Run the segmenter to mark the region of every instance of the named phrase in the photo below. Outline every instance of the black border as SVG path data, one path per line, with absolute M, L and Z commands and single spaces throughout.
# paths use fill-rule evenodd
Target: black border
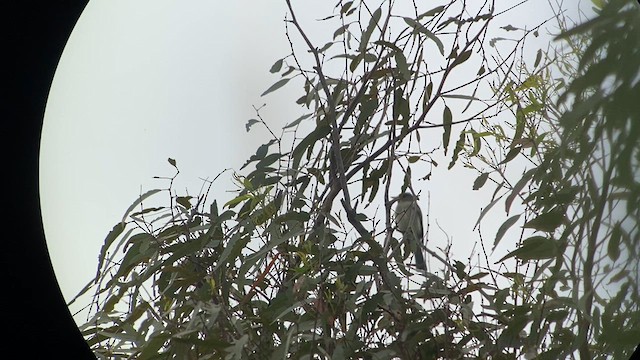
M 3 81 L 2 111 L 3 115 L 3 160 L 9 160 L 10 167 L 3 166 L 4 189 L 9 195 L 4 204 L 2 247 L 0 251 L 2 278 L 5 283 L 2 287 L 2 311 L 9 317 L 3 317 L 2 355 L 15 354 L 20 358 L 39 359 L 58 357 L 69 359 L 96 359 L 75 324 L 56 281 L 45 242 L 39 202 L 39 147 L 45 106 L 54 74 L 63 50 L 71 32 L 88 1 L 52 0 L 39 2 L 20 0 L 3 7 L 3 45 L 4 71 L 8 72 L 9 85 Z M 77 256 L 71 252 L 68 257 Z

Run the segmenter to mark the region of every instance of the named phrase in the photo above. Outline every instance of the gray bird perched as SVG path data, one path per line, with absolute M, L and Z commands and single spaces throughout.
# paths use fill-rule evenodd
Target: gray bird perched
M 424 234 L 423 229 L 423 219 L 421 210 L 414 195 L 410 193 L 404 192 L 392 200 L 397 203 L 395 210 L 395 219 L 398 231 L 403 234 L 403 239 L 411 248 L 415 254 L 415 261 L 417 269 L 426 270 L 426 266 L 422 251 Z

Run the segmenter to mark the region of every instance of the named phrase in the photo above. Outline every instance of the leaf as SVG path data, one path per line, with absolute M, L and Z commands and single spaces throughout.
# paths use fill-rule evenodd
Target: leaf
M 284 59 L 279 59 L 272 65 L 269 71 L 272 73 L 275 73 L 280 71 L 282 67 Z
M 321 54 L 323 53 L 331 47 L 334 43 L 335 42 L 329 42 L 325 44 L 325 45 L 315 51 L 319 54 Z M 310 50 L 307 51 L 310 53 L 312 53 L 312 51 Z
M 426 104 L 430 98 L 433 90 L 433 82 L 429 82 L 425 89 L 425 93 L 424 97 L 425 101 L 425 106 L 423 106 L 423 110 L 427 109 L 426 108 Z
M 408 123 L 410 114 L 410 105 L 407 99 L 406 100 L 403 96 L 402 90 L 398 89 L 394 92 L 394 101 L 392 111 L 392 116 L 395 121 L 399 121 L 402 116 L 402 123 L 406 125 Z
M 243 194 L 243 195 L 238 196 L 235 198 L 230 200 L 223 205 L 223 207 L 232 208 L 239 204 L 240 203 L 246 200 L 251 199 L 251 195 L 247 194 Z
M 480 215 L 475 224 L 473 229 L 475 232 L 476 227 L 480 224 L 480 222 L 482 219 L 488 212 L 501 198 L 502 197 L 498 197 L 498 198 L 494 200 L 482 210 Z
M 333 40 L 334 40 L 340 35 L 344 34 L 344 33 L 348 28 L 350 24 L 346 24 L 342 26 L 341 26 L 334 32 L 333 36 Z
M 561 207 L 557 207 L 546 213 L 544 213 L 529 221 L 522 226 L 525 228 L 531 228 L 540 231 L 548 232 L 552 232 L 561 225 L 564 220 L 565 216 L 565 210 Z
M 513 141 L 515 141 L 521 138 L 524 131 L 525 125 L 525 115 L 522 109 L 518 103 L 518 105 L 516 111 L 516 128 L 515 133 L 513 137 Z
M 100 276 L 100 270 L 104 262 L 104 260 L 107 254 L 107 251 L 111 245 L 122 233 L 126 227 L 126 224 L 123 222 L 119 222 L 114 225 L 112 229 L 107 235 L 101 248 L 98 261 L 98 271 L 94 280 L 92 280 L 82 289 L 78 293 L 75 297 L 70 300 L 67 304 L 69 306 L 90 289 L 91 289 L 95 282 Z M 124 238 L 132 231 L 130 229 Z
M 502 262 L 508 258 L 515 257 L 524 261 L 546 259 L 554 258 L 557 254 L 558 247 L 557 243 L 554 239 L 541 236 L 534 236 L 524 240 L 519 248 L 511 252 L 497 262 Z
M 160 349 L 164 344 L 171 336 L 171 334 L 166 332 L 163 330 L 159 330 L 151 335 L 149 339 L 145 343 L 145 345 L 140 353 L 137 357 L 139 359 L 151 359 L 157 357 Z
M 534 67 L 536 67 L 538 66 L 540 62 L 542 57 L 542 52 L 540 48 L 537 52 L 536 57 L 534 63 Z
M 253 119 L 249 119 L 245 125 L 246 131 L 247 132 L 249 132 L 251 126 L 257 123 L 259 123 L 259 120 Z
M 499 242 L 502 238 L 508 229 L 516 223 L 520 216 L 520 214 L 512 216 L 508 219 L 501 225 L 496 234 L 496 236 L 494 242 L 494 249 L 496 248 Z
M 501 333 L 499 337 L 497 338 L 496 343 L 499 349 L 508 347 L 512 347 L 517 348 L 521 346 L 522 342 L 521 333 L 527 324 L 528 322 L 528 316 L 525 314 L 516 314 L 506 325 L 505 329 Z
M 419 159 L 420 161 L 420 156 L 409 156 L 408 158 L 408 162 L 410 163 L 414 163 L 418 161 Z
M 475 100 L 480 101 L 481 99 L 470 95 L 458 94 L 443 94 L 442 97 L 445 98 L 463 99 L 473 101 Z
M 301 116 L 292 122 L 284 126 L 283 129 L 285 129 L 293 127 L 297 125 L 302 121 L 312 116 L 312 114 L 306 114 Z
M 422 14 L 417 18 L 419 19 L 429 16 L 433 16 L 442 12 L 445 8 L 445 6 L 441 5 L 440 5 Z
M 449 108 L 445 105 L 444 111 L 443 114 L 443 141 L 444 153 L 446 156 L 450 138 L 452 123 L 452 114 Z
M 190 209 L 191 207 L 190 199 L 194 197 L 191 196 L 178 196 L 180 197 L 176 197 L 176 202 L 180 205 L 187 209 Z
M 323 123 L 318 125 L 315 130 L 310 133 L 302 140 L 298 144 L 294 149 L 292 153 L 293 163 L 291 168 L 296 169 L 302 156 L 308 149 L 312 148 L 315 143 L 320 139 L 324 137 L 330 133 L 330 127 L 327 123 Z
M 404 21 L 410 26 L 414 29 L 414 32 L 419 32 L 424 34 L 430 39 L 435 42 L 438 48 L 440 53 L 444 56 L 444 45 L 440 39 L 432 32 L 425 27 L 419 22 L 413 19 L 408 17 L 403 17 Z
M 394 50 L 394 52 L 402 52 L 402 50 L 395 44 L 391 42 L 383 40 L 378 40 L 374 42 L 374 44 L 388 47 Z
M 395 60 L 398 67 L 398 71 L 400 74 L 402 79 L 406 81 L 410 80 L 410 73 L 405 55 L 400 51 L 396 51 L 394 55 Z
M 479 190 L 486 182 L 489 176 L 489 173 L 483 173 L 479 175 L 474 182 L 473 186 L 473 190 Z
M 256 164 L 256 169 L 262 169 L 272 164 L 276 161 L 282 157 L 282 154 L 277 153 L 273 153 L 266 156 Z
M 620 223 L 616 223 L 612 231 L 609 241 L 607 245 L 607 251 L 609 258 L 615 261 L 619 258 L 620 254 L 620 242 L 622 231 L 620 225 Z
M 455 261 L 454 265 L 455 267 L 456 275 L 457 275 L 459 279 L 465 279 L 467 276 L 467 274 L 465 270 L 465 266 L 462 262 L 458 261 Z
M 460 134 L 458 141 L 456 143 L 453 154 L 452 159 L 448 166 L 449 171 L 453 166 L 454 166 L 456 161 L 457 161 L 459 153 L 464 147 L 466 137 L 464 131 L 461 131 Z
M 285 79 L 281 79 L 268 88 L 266 91 L 261 94 L 261 96 L 265 96 L 265 95 L 270 93 L 280 88 L 286 84 L 292 78 L 283 78 Z
M 350 63 L 349 68 L 351 72 L 354 72 L 359 64 L 363 59 L 364 57 L 364 53 L 361 53 L 354 57 Z
M 168 158 L 168 161 L 172 166 L 177 168 L 176 164 L 176 160 L 171 158 Z
M 349 10 L 353 3 L 353 1 L 348 1 L 341 7 L 340 14 L 345 14 Z
M 521 146 L 517 146 L 512 148 L 511 149 L 507 154 L 503 160 L 497 165 L 499 165 L 507 163 L 515 158 L 520 152 L 522 148 Z
M 469 59 L 470 55 L 472 54 L 472 50 L 467 50 L 457 56 L 453 62 L 451 67 L 454 67 L 461 64 Z
M 381 8 L 379 7 L 373 14 L 366 29 L 361 38 L 359 47 L 359 51 L 363 54 L 367 47 L 369 40 L 379 21 L 381 17 Z
M 499 28 L 506 30 L 507 31 L 514 31 L 519 30 L 518 28 L 514 27 L 511 25 L 507 25 Z
M 478 134 L 475 130 L 471 129 L 469 132 L 471 133 L 473 142 L 473 152 L 468 156 L 476 156 L 479 152 L 481 149 L 481 140 L 482 136 L 478 135 Z
M 133 202 L 125 212 L 121 221 L 124 224 L 127 217 L 135 207 L 142 203 L 144 200 L 153 195 L 161 191 L 162 190 L 156 189 L 148 191 L 140 196 L 137 200 Z
M 513 188 L 512 191 L 505 201 L 505 210 L 508 214 L 511 205 L 513 201 L 531 178 L 536 169 L 537 168 L 533 168 L 524 173 L 523 176 Z
M 513 147 L 519 146 L 522 148 L 530 148 L 534 146 L 535 146 L 535 140 L 527 138 L 522 138 L 511 142 L 513 143 L 509 145 Z

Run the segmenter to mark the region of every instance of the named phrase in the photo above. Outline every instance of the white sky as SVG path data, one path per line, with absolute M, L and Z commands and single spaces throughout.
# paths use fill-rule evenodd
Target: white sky
M 42 214 L 49 251 L 59 284 L 66 299 L 70 300 L 95 275 L 98 253 L 105 236 L 139 194 L 155 188 L 165 188 L 167 183 L 152 177 L 173 175 L 173 169 L 167 162 L 168 157 L 176 159 L 181 172 L 174 189 L 196 196 L 202 184 L 201 178 L 212 178 L 225 168 L 238 169 L 260 144 L 268 141 L 267 132 L 256 126 L 247 134 L 244 123 L 256 115 L 252 107 L 268 103 L 260 114 L 276 130 L 301 115 L 294 101 L 302 94 L 299 87 L 287 86 L 263 99 L 259 95 L 280 77 L 267 72 L 274 61 L 290 53 L 284 30 L 285 5 L 283 0 L 256 1 L 172 0 L 91 0 L 71 35 L 57 69 L 46 110 L 41 143 L 40 174 Z M 436 229 L 435 220 L 451 236 L 463 262 L 478 236 L 470 233 L 482 206 L 486 205 L 493 191 L 473 192 L 470 187 L 477 174 L 459 167 L 446 171 L 448 160 L 435 169 L 431 182 L 421 183 L 420 191 L 431 193 L 431 241 L 444 241 L 444 235 Z M 526 4 L 511 16 L 498 20 L 498 25 L 530 26 L 551 15 L 546 2 L 535 0 Z M 326 16 L 335 2 L 293 1 L 304 24 L 315 28 L 312 18 Z M 221 204 L 230 198 L 231 182 L 226 178 L 217 183 L 209 197 Z M 330 35 L 312 33 L 312 38 L 327 39 Z M 489 230 L 488 245 L 492 244 L 494 231 Z M 496 227 L 506 219 L 501 211 Z M 451 143 L 455 143 L 457 132 L 454 126 Z M 315 9 L 323 2 L 323 10 Z

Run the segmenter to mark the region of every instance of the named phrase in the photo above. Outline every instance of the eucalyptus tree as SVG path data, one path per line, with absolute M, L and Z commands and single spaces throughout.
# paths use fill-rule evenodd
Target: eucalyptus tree
M 638 246 L 637 216 L 637 179 L 613 167 L 617 160 L 637 166 L 637 143 L 622 140 L 622 154 L 611 162 L 613 138 L 634 126 L 624 121 L 610 129 L 576 131 L 574 125 L 588 113 L 600 119 L 608 118 L 606 96 L 593 99 L 586 90 L 593 78 L 568 65 L 580 54 L 582 63 L 598 64 L 598 45 L 577 44 L 584 26 L 563 35 L 576 48 L 539 51 L 531 62 L 523 58 L 527 39 L 538 36 L 546 19 L 526 30 L 507 23 L 513 8 L 498 8 L 496 2 L 471 3 L 453 0 L 427 6 L 409 1 L 341 1 L 320 22 L 331 29 L 319 43 L 313 42 L 295 4 L 288 0 L 284 34 L 291 43 L 291 53 L 274 62 L 269 71 L 280 78 L 263 92 L 263 97 L 287 85 L 303 89 L 294 106 L 304 112 L 281 129 L 273 129 L 259 111 L 246 124 L 247 132 L 260 125 L 272 135 L 234 174 L 237 195 L 222 205 L 207 196 L 214 180 L 196 197 L 178 194 L 172 187 L 148 191 L 135 201 L 107 236 L 100 254 L 97 276 L 78 295 L 93 294 L 91 318 L 80 328 L 98 357 L 237 359 L 325 358 L 402 359 L 482 357 L 495 359 L 537 355 L 548 358 L 616 353 L 615 342 L 602 341 L 605 327 L 618 323 L 622 335 L 633 336 L 626 315 L 638 310 L 627 301 L 637 299 L 637 285 L 630 280 L 638 265 L 632 262 Z M 492 200 L 479 215 L 477 243 L 484 245 L 481 226 L 495 204 L 502 202 L 508 212 L 519 198 L 525 204 L 497 230 L 494 247 L 509 241 L 518 248 L 495 260 L 483 249 L 484 261 L 461 260 L 446 249 L 426 248 L 430 272 L 409 266 L 414 247 L 403 243 L 393 220 L 392 197 L 430 179 L 431 170 L 444 161 L 449 169 L 459 164 L 481 170 L 472 188 L 488 190 L 488 183 L 495 183 Z M 625 281 L 614 298 L 593 290 L 604 280 Z M 625 203 L 630 215 L 613 222 L 612 205 Z M 169 195 L 167 206 L 144 206 L 150 198 Z M 525 220 L 520 234 L 512 237 L 510 230 L 521 218 Z M 599 250 L 605 246 L 612 263 L 608 265 Z M 604 277 L 590 272 L 596 264 L 604 269 Z M 518 173 L 517 162 L 526 164 L 526 171 Z M 624 179 L 629 191 L 616 190 Z M 591 170 L 592 164 L 602 164 L 602 171 Z M 178 162 L 169 158 L 178 176 Z M 592 178 L 603 174 L 620 178 Z M 600 146 L 604 134 L 610 142 Z

